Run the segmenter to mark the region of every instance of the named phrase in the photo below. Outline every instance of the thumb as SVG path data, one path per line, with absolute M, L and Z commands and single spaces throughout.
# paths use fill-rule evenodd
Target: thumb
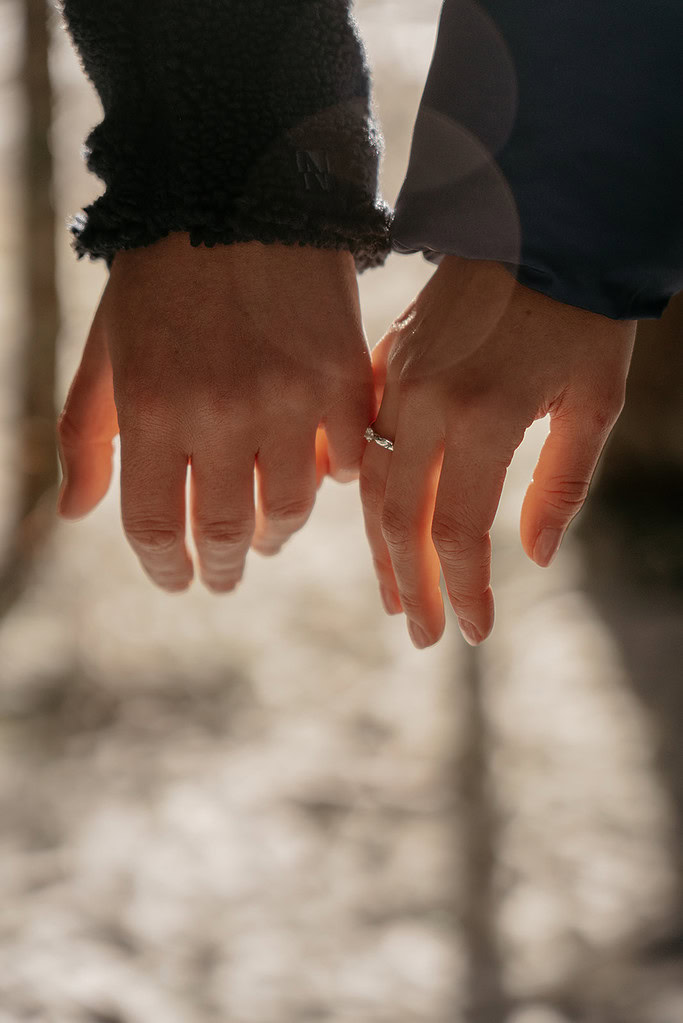
M 112 470 L 113 438 L 119 431 L 114 397 L 112 369 L 103 328 L 100 308 L 95 315 L 86 343 L 81 361 L 68 393 L 65 405 L 57 423 L 57 433 L 60 460 L 64 477 L 58 500 L 57 512 L 66 519 L 80 518 L 92 510 L 108 491 Z

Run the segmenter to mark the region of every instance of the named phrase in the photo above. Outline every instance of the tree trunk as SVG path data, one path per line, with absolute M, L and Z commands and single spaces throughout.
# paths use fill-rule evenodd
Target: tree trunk
M 55 376 L 56 344 L 60 319 L 56 281 L 55 216 L 53 201 L 53 166 L 49 137 L 52 114 L 52 93 L 48 64 L 49 42 L 49 11 L 47 0 L 23 0 L 24 50 L 21 78 L 25 101 L 26 119 L 21 158 L 22 169 L 20 201 L 22 208 L 21 250 L 19 254 L 24 302 L 17 388 L 20 394 L 17 430 L 20 454 L 18 462 L 18 494 L 8 551 L 0 570 L 0 615 L 6 612 L 21 594 L 34 556 L 46 538 L 54 521 L 54 489 L 58 479 L 55 437 Z

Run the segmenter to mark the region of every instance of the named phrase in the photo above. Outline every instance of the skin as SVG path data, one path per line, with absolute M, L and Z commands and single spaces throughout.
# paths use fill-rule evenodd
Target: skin
M 193 577 L 193 563 L 186 544 L 186 479 L 189 464 L 191 477 L 189 517 L 202 581 L 212 592 L 230 592 L 240 580 L 250 546 L 265 554 L 274 554 L 309 517 L 320 478 L 327 472 L 340 481 L 357 478 L 365 446 L 362 433 L 377 412 L 370 356 L 362 325 L 354 261 L 349 252 L 254 242 L 192 248 L 187 234 L 176 232 L 150 246 L 116 254 L 58 425 L 59 450 L 65 477 L 57 507 L 63 518 L 79 518 L 91 511 L 109 490 L 114 436 L 121 433 L 121 508 L 124 531 L 146 574 L 160 587 L 171 592 L 187 589 Z
M 635 335 L 636 321 L 617 321 L 558 302 L 519 285 L 500 264 L 446 256 L 421 292 L 393 324 L 372 353 L 376 380 L 383 393 L 375 429 L 396 444 L 391 453 L 370 442 L 364 457 L 360 479 L 366 529 L 383 600 L 388 614 L 405 612 L 411 639 L 421 649 L 438 641 L 446 623 L 440 588 L 440 570 L 465 639 L 474 646 L 491 633 L 495 603 L 490 586 L 491 529 L 509 463 L 528 426 L 549 413 L 551 427 L 521 509 L 520 532 L 524 552 L 541 567 L 549 565 L 571 520 L 582 507 L 605 442 L 622 409 Z
M 308 519 L 320 480 L 328 472 L 340 480 L 355 478 L 362 458 L 361 487 L 366 529 L 385 607 L 390 614 L 405 612 L 412 641 L 421 648 L 437 642 L 446 623 L 439 583 L 441 570 L 464 637 L 476 645 L 492 631 L 494 608 L 490 582 L 490 532 L 508 466 L 530 423 L 550 413 L 551 429 L 523 503 L 520 528 L 523 549 L 538 565 L 550 565 L 566 528 L 582 506 L 603 447 L 622 408 L 635 335 L 635 321 L 616 321 L 557 302 L 521 286 L 499 264 L 446 256 L 428 283 L 384 336 L 373 353 L 374 385 L 382 401 L 374 428 L 396 442 L 393 454 L 361 439 L 376 410 L 369 353 L 362 327 L 354 262 L 349 253 L 257 243 L 194 249 L 180 232 L 149 247 L 117 253 L 57 428 L 64 478 L 57 509 L 64 518 L 80 518 L 94 508 L 111 485 L 113 436 L 121 434 L 121 505 L 124 530 L 147 575 L 170 592 L 187 589 L 195 571 L 186 544 L 185 480 L 190 466 L 190 521 L 203 583 L 214 592 L 232 591 L 242 575 L 249 546 L 271 555 Z

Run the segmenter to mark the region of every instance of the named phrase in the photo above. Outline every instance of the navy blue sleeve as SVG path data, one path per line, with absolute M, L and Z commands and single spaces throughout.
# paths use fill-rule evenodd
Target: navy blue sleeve
M 480 0 L 445 0 L 433 59 L 417 117 L 408 170 L 397 201 L 393 229 L 393 247 L 398 251 L 421 251 L 435 263 L 446 253 L 504 262 L 520 282 L 555 299 L 614 318 L 659 318 L 672 295 L 683 289 L 683 0 Z

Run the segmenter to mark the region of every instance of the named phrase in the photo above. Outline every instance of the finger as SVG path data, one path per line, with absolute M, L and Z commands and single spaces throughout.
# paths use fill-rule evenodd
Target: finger
M 542 448 L 532 480 L 523 500 L 520 522 L 520 534 L 523 547 L 528 556 L 541 567 L 547 567 L 553 561 L 568 525 L 582 507 L 606 441 L 617 416 L 601 411 L 592 414 L 588 409 L 577 407 L 575 411 L 551 414 L 550 431 Z
M 387 613 L 391 615 L 401 613 L 402 607 L 388 547 L 382 531 L 382 517 L 387 481 L 393 453 L 372 442 L 365 441 L 366 448 L 362 463 L 360 477 L 360 492 L 366 533 L 380 590 L 381 598 Z M 393 388 L 385 393 L 374 429 L 383 436 L 393 440 L 395 427 L 398 416 L 398 388 Z
M 482 426 L 461 424 L 447 434 L 443 462 L 432 524 L 432 539 L 440 561 L 450 602 L 457 616 L 461 632 L 470 645 L 476 645 L 490 633 L 494 619 L 494 603 L 490 583 L 491 551 L 490 529 L 494 520 L 511 454 L 502 453 L 484 439 L 488 430 Z
M 327 440 L 330 475 L 339 482 L 348 482 L 358 478 L 366 444 L 364 437 L 365 430 L 374 418 L 376 406 L 371 378 L 360 386 L 357 393 L 347 394 L 330 408 L 323 419 Z
M 319 489 L 324 479 L 329 473 L 330 469 L 327 440 L 325 432 L 323 428 L 319 427 L 316 433 L 315 444 L 316 470 L 316 489 Z
M 196 548 L 201 579 L 205 586 L 214 592 L 229 592 L 234 589 L 243 576 L 246 557 L 253 537 L 255 517 L 254 482 L 256 443 L 236 435 L 217 438 L 215 433 L 206 436 L 204 443 L 196 445 L 191 458 L 191 476 L 190 499 L 192 532 Z
M 58 500 L 58 513 L 65 518 L 77 518 L 86 514 L 96 506 L 108 490 L 112 473 L 113 438 L 119 432 L 113 388 L 112 368 L 101 323 L 101 315 L 98 311 L 91 326 L 79 367 L 69 390 L 65 405 L 57 423 L 57 432 L 60 459 L 64 476 Z
M 360 489 L 366 535 L 370 549 L 375 572 L 379 585 L 381 598 L 386 611 L 390 615 L 402 613 L 402 608 L 388 548 L 381 529 L 381 519 L 391 456 L 389 451 L 383 450 L 373 443 L 369 443 L 362 463 L 360 477 Z
M 269 555 L 277 553 L 285 542 L 306 523 L 314 506 L 316 491 L 316 446 L 315 433 L 309 428 L 302 427 L 282 432 L 262 445 L 257 456 L 258 500 L 255 531 L 252 546 L 262 554 Z
M 173 592 L 187 588 L 193 577 L 192 562 L 185 543 L 185 490 L 188 456 L 178 444 L 174 446 L 167 431 L 160 425 L 145 430 L 140 423 L 129 427 L 121 423 L 121 510 L 124 531 L 144 570 L 151 580 L 164 589 Z
M 431 527 L 443 448 L 443 437 L 438 425 L 425 409 L 410 409 L 405 402 L 400 413 L 388 475 L 381 518 L 381 530 L 390 556 L 401 605 L 408 618 L 408 629 L 414 644 L 420 649 L 431 645 L 441 637 L 445 624 L 443 605 L 440 589 L 440 566 L 431 538 Z

